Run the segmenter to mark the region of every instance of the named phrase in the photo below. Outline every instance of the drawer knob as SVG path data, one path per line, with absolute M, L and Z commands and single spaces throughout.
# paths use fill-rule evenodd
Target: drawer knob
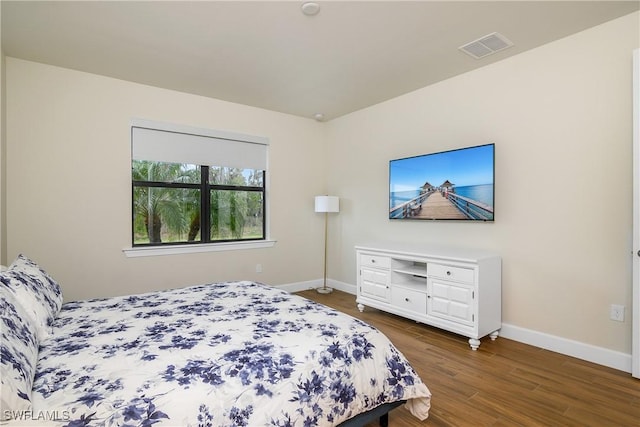
M 451 271 L 447 271 L 446 274 L 448 276 L 450 276 L 452 274 Z
M 409 302 L 409 298 L 405 298 L 405 301 L 408 302 Z

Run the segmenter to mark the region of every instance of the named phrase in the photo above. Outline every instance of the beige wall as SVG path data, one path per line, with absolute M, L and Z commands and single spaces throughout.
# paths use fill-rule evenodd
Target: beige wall
M 631 350 L 631 296 L 632 124 L 631 120 L 632 50 L 639 46 L 639 17 L 636 13 L 489 66 L 428 87 L 330 122 L 328 126 L 329 156 L 332 166 L 328 189 L 342 197 L 342 211 L 334 219 L 332 240 L 340 242 L 332 253 L 332 278 L 349 283 L 356 283 L 354 245 L 372 240 L 417 241 L 493 249 L 503 256 L 503 322 L 521 327 L 627 353 Z M 495 223 L 411 222 L 388 221 L 388 163 L 390 159 L 492 142 L 496 144 L 496 166 Z M 609 304 L 625 304 L 628 312 L 624 323 L 609 320 Z
M 7 264 L 6 255 L 6 241 L 5 237 L 6 233 L 6 127 L 5 122 L 6 104 L 5 89 L 6 85 L 5 74 L 5 56 L 2 48 L 1 25 L 0 26 L 0 264 L 4 265 Z M 0 8 L 0 24 L 1 20 L 1 6 Z
M 62 283 L 66 300 L 122 294 L 207 282 L 240 279 L 251 279 L 278 285 L 317 279 L 322 276 L 321 256 L 322 218 L 313 212 L 313 197 L 325 191 L 324 168 L 326 152 L 321 124 L 312 120 L 35 63 L 7 57 L 7 215 L 8 227 L 6 239 L 9 261 L 21 252 L 33 258 Z M 130 121 L 132 117 L 268 137 L 270 141 L 270 173 L 271 237 L 278 241 L 273 248 L 127 259 L 121 250 L 131 245 Z M 257 263 L 262 264 L 263 273 L 256 273 Z

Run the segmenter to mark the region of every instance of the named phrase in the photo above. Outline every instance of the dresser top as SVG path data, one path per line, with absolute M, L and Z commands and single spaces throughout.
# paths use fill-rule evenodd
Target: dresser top
M 364 244 L 359 244 L 355 246 L 356 250 L 366 250 L 382 252 L 399 255 L 455 260 L 476 262 L 484 259 L 493 258 L 499 258 L 499 254 L 486 250 L 473 248 L 457 247 L 441 245 L 400 242 L 372 242 Z

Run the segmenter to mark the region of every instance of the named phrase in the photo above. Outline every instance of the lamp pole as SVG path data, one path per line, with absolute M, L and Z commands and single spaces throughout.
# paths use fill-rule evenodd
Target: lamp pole
M 332 292 L 332 288 L 327 287 L 327 240 L 328 231 L 327 233 L 328 227 L 328 212 L 324 212 L 324 217 L 325 215 L 324 222 L 324 265 L 323 284 L 323 288 L 317 288 L 317 293 L 327 294 Z

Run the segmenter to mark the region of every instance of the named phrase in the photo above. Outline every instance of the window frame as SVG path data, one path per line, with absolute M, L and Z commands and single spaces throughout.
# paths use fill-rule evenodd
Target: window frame
M 146 181 L 136 181 L 130 176 L 131 187 L 130 224 L 131 228 L 130 241 L 131 247 L 123 249 L 127 257 L 147 256 L 158 255 L 260 248 L 273 246 L 276 241 L 269 238 L 269 205 L 268 142 L 267 138 L 193 127 L 154 122 L 147 120 L 134 119 L 131 123 L 131 147 L 133 147 L 133 130 L 136 126 L 153 130 L 174 132 L 187 134 L 261 144 L 265 145 L 267 150 L 265 161 L 267 166 L 262 171 L 262 186 L 239 186 L 224 184 L 211 184 L 209 180 L 209 170 L 211 165 L 204 165 L 198 164 L 201 170 L 201 178 L 200 183 L 189 183 Z M 200 207 L 201 218 L 200 241 L 191 241 L 134 244 L 134 192 L 137 187 L 160 188 L 195 189 L 200 191 L 201 206 Z M 213 190 L 262 192 L 262 238 L 253 238 L 211 240 L 210 231 L 210 197 Z M 133 153 L 130 162 L 130 173 L 133 160 Z
M 262 186 L 240 186 L 225 184 L 211 184 L 209 178 L 210 165 L 194 165 L 200 167 L 200 183 L 190 183 L 132 180 L 132 207 L 135 205 L 135 192 L 136 188 L 161 188 L 198 190 L 200 193 L 200 240 L 196 241 L 163 242 L 157 243 L 135 243 L 135 231 L 133 225 L 135 221 L 135 213 L 132 208 L 132 231 L 131 237 L 132 247 L 150 247 L 174 245 L 184 245 L 211 244 L 231 242 L 258 241 L 266 239 L 266 210 L 264 204 L 265 198 L 265 191 L 266 171 L 262 170 Z M 261 233 L 262 237 L 258 238 L 224 239 L 211 239 L 211 192 L 215 190 L 230 191 L 237 191 L 261 193 L 263 201 L 262 208 L 262 228 Z

